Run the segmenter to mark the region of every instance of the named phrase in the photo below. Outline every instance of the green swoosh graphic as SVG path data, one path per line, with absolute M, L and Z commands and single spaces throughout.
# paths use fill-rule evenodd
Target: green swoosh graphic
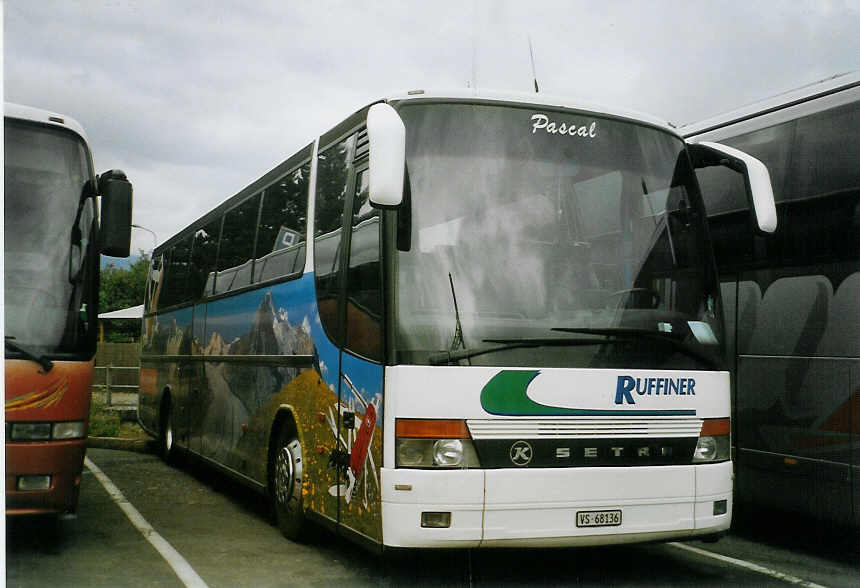
M 645 416 L 694 415 L 696 410 L 608 410 L 578 409 L 548 406 L 535 402 L 527 396 L 527 388 L 536 377 L 540 374 L 540 370 L 503 370 L 491 378 L 481 391 L 481 404 L 485 411 L 491 414 L 509 416 L 597 416 L 628 415 Z

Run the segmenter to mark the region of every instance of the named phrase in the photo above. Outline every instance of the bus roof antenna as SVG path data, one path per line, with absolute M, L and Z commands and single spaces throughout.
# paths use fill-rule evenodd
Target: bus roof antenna
M 477 91 L 477 47 L 476 42 L 473 34 L 472 45 L 472 63 L 471 80 L 471 84 L 466 86 L 473 88 L 473 90 Z
M 476 28 L 477 10 L 475 6 L 475 0 L 472 0 L 472 37 L 471 41 L 472 46 L 471 57 L 471 84 L 467 86 L 472 88 L 476 94 L 478 87 L 477 82 L 477 51 Z
M 534 53 L 531 38 L 529 34 L 528 40 L 531 63 L 535 92 L 539 94 L 539 88 L 536 74 Z

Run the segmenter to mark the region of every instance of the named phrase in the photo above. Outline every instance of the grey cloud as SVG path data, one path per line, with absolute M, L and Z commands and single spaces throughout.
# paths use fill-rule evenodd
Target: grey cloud
M 474 42 L 479 87 L 530 91 L 532 82 L 527 39 L 532 38 L 542 92 L 635 108 L 684 123 L 841 71 L 860 68 L 860 2 L 602 2 L 451 0 L 435 2 L 221 2 L 152 0 L 64 1 L 7 0 L 4 27 L 5 98 L 52 109 L 77 118 L 87 128 L 99 168 L 123 166 L 135 183 L 135 216 L 165 239 L 364 104 L 391 92 L 416 88 L 464 87 L 471 79 Z

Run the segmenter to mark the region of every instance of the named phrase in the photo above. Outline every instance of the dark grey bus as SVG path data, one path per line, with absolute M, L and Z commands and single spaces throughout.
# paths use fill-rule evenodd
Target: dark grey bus
M 751 219 L 742 181 L 714 166 L 697 171 L 707 209 L 725 307 L 726 333 L 733 383 L 733 456 L 736 464 L 735 501 L 801 514 L 818 521 L 860 526 L 860 76 L 856 73 L 835 77 L 681 130 L 689 142 L 716 141 L 744 151 L 763 161 L 770 171 L 779 221 L 777 230 L 770 235 L 749 231 Z

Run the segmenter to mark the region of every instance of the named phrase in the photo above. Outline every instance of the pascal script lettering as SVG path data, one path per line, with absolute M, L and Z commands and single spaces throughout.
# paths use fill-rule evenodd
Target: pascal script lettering
M 587 138 L 590 139 L 597 137 L 597 122 L 594 121 L 589 124 L 578 125 L 571 123 L 559 122 L 551 120 L 548 116 L 542 113 L 537 113 L 531 116 L 532 126 L 532 133 L 535 134 L 539 129 L 549 134 L 556 134 Z

